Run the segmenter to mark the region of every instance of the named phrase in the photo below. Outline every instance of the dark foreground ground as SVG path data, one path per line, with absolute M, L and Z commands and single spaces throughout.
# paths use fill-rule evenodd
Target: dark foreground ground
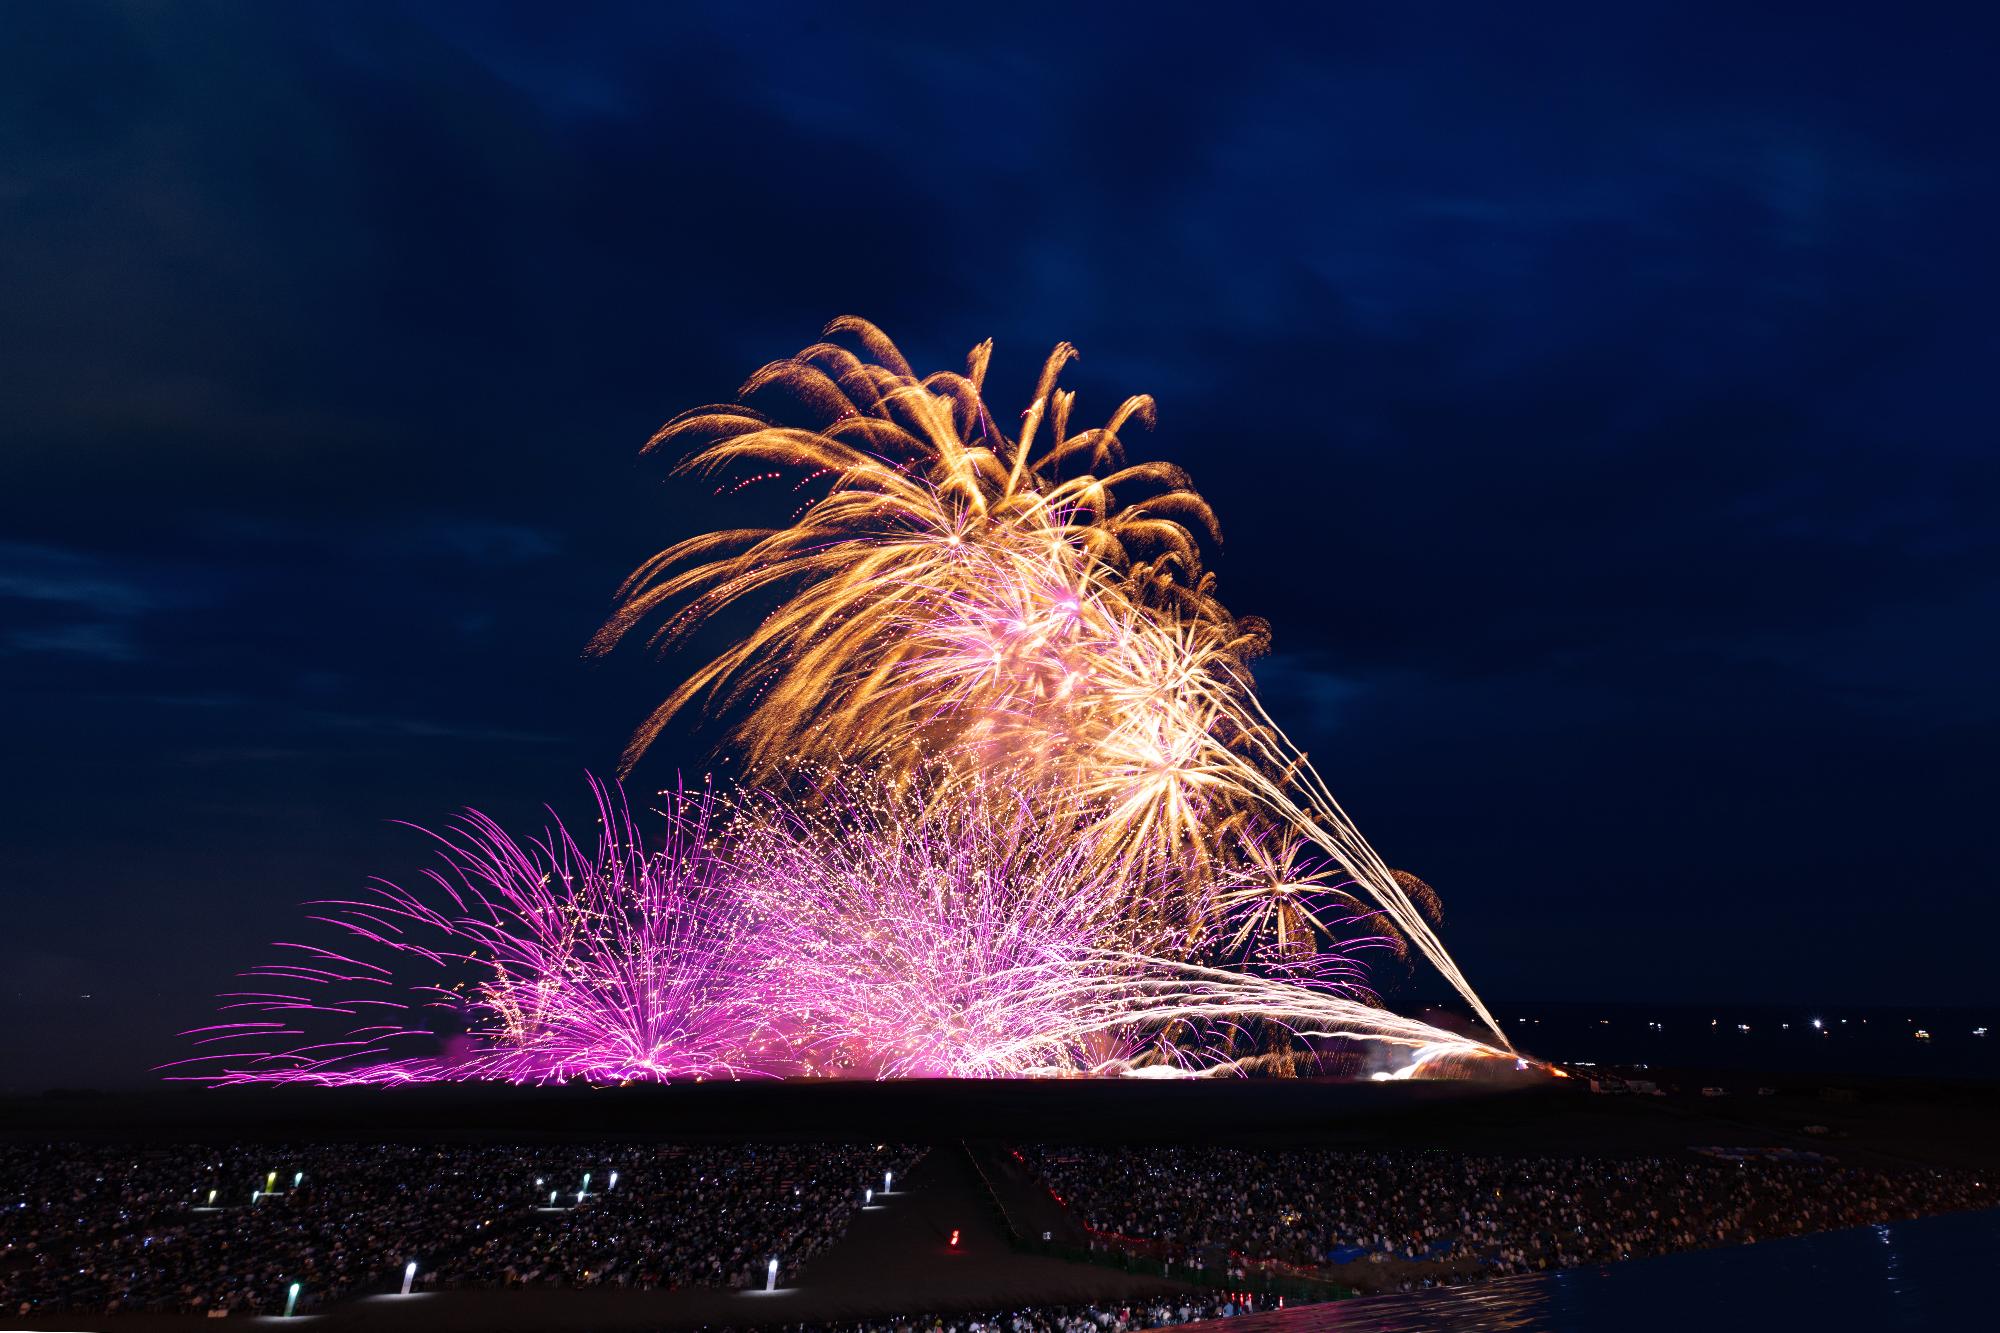
M 772 1295 L 713 1290 L 506 1289 L 355 1299 L 313 1312 L 313 1322 L 328 1329 L 625 1329 L 793 1323 L 1082 1302 L 1111 1306 L 1182 1290 L 1163 1277 L 1015 1251 L 1006 1234 L 1062 1227 L 1042 1192 L 998 1173 L 991 1192 L 979 1171 L 993 1168 L 1003 1143 L 1210 1143 L 1602 1156 L 1657 1154 L 1698 1147 L 1790 1147 L 1826 1153 L 1850 1165 L 2000 1167 L 2000 1086 L 1888 1079 L 1780 1080 L 1698 1071 L 1650 1071 L 1669 1096 L 1594 1095 L 1581 1080 L 1483 1087 L 1466 1084 L 1344 1084 L 1307 1081 L 810 1084 L 723 1084 L 605 1089 L 165 1090 L 144 1093 L 51 1095 L 0 1102 L 0 1140 L 19 1142 L 496 1142 L 849 1140 L 935 1144 L 935 1151 L 883 1207 L 860 1213 L 846 1237 L 813 1261 L 793 1289 Z M 194 1316 L 55 1314 L 38 1320 L 7 1318 L 7 1327 L 134 1330 L 214 1327 Z
M 534 1287 L 475 1289 L 356 1297 L 301 1315 L 300 1329 L 481 1331 L 670 1329 L 866 1319 L 930 1310 L 993 1310 L 1066 1303 L 1114 1305 L 1192 1290 L 1162 1277 L 1014 1252 L 968 1151 L 953 1147 L 929 1153 L 895 1192 L 856 1214 L 845 1237 L 811 1262 L 802 1278 L 774 1292 L 697 1288 L 666 1290 Z M 39 1329 L 96 1329 L 167 1333 L 216 1327 L 217 1322 L 197 1315 L 56 1312 L 22 1319 L 0 1310 L 0 1327 Z
M 1580 1079 L 1497 1086 L 1455 1082 L 1357 1084 L 1306 1080 L 1241 1080 L 1168 1083 L 1120 1080 L 725 1083 L 612 1088 L 170 1089 L 133 1093 L 58 1093 L 0 1101 L 0 1140 L 128 1142 L 371 1141 L 891 1141 L 939 1144 L 986 1140 L 1133 1144 L 1163 1142 L 1350 1147 L 1433 1147 L 1463 1151 L 1619 1155 L 1706 1146 L 1806 1147 L 1865 1164 L 2000 1165 L 2000 1085 L 1884 1078 L 1792 1079 L 1698 1070 L 1651 1070 L 1645 1076 L 1674 1091 L 1664 1097 L 1593 1095 Z M 1723 1087 L 1727 1096 L 1702 1096 L 1702 1087 Z

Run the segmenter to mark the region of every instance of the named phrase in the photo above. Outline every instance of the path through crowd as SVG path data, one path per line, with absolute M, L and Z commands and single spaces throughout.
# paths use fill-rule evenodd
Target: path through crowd
M 863 1211 L 846 1237 L 812 1263 L 798 1295 L 818 1312 L 810 1318 L 831 1318 L 935 1309 L 995 1309 L 1034 1304 L 1103 1302 L 1190 1288 L 1162 1278 L 1014 1251 L 986 1188 L 966 1150 L 954 1144 L 936 1147 L 915 1169 L 907 1190 L 900 1189 L 877 1209 Z M 1005 1192 L 1005 1178 L 995 1176 L 995 1186 Z
M 290 1321 L 302 1333 L 366 1330 L 485 1333 L 555 1329 L 624 1330 L 826 1322 L 942 1311 L 993 1311 L 1029 1306 L 1090 1303 L 1107 1305 L 1191 1288 L 1163 1278 L 1015 1251 L 967 1149 L 951 1143 L 932 1149 L 890 1192 L 856 1213 L 846 1235 L 813 1259 L 793 1285 L 771 1293 L 694 1288 L 648 1291 L 610 1287 L 475 1289 L 357 1298 Z M 53 1313 L 9 1327 L 168 1333 L 216 1327 L 203 1317 L 138 1313 L 96 1317 L 81 1325 L 76 1314 Z M 1004 1176 L 994 1176 L 1010 1208 L 1015 1206 Z

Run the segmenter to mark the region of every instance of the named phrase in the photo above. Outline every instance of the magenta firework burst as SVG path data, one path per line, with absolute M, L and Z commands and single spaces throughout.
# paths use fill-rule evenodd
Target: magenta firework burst
M 753 608 L 742 636 L 683 679 L 627 748 L 628 769 L 671 717 L 700 702 L 734 718 L 732 762 L 754 787 L 723 802 L 674 796 L 660 847 L 645 849 L 621 792 L 596 787 L 600 835 L 588 852 L 558 826 L 525 844 L 476 813 L 440 836 L 446 866 L 412 890 L 380 883 L 361 898 L 318 905 L 331 942 L 291 944 L 228 997 L 228 1021 L 193 1033 L 206 1051 L 179 1074 L 228 1082 L 368 1082 L 443 1079 L 666 1079 L 801 1074 L 984 1076 L 1227 1073 L 1329 1046 L 1375 1043 L 1378 1072 L 1397 1076 L 1512 1055 L 1380 1009 L 1356 955 L 1383 946 L 1427 958 L 1497 1036 L 1500 1028 L 1438 937 L 1435 895 L 1381 859 L 1258 698 L 1249 664 L 1268 647 L 1269 627 L 1223 606 L 1201 553 L 1219 535 L 1212 512 L 1177 467 L 1126 461 L 1119 431 L 1151 417 L 1150 399 L 1132 397 L 1098 429 L 1070 431 L 1073 396 L 1055 384 L 1073 348 L 1049 357 L 1017 439 L 1002 435 L 982 396 L 990 343 L 974 350 L 965 372 L 919 377 L 878 328 L 847 318 L 829 328 L 861 349 L 824 341 L 751 377 L 742 402 L 684 413 L 654 440 L 690 447 L 684 471 L 749 483 L 792 473 L 803 493 L 787 525 L 711 532 L 676 543 L 634 572 L 594 646 L 604 650 L 649 623 L 663 649 Z
M 1152 924 L 1135 935 L 1131 896 L 1151 891 L 1129 866 L 1107 865 L 1075 831 L 1052 823 L 1042 793 L 922 770 L 910 785 L 865 784 L 854 777 L 823 779 L 805 800 L 756 795 L 741 803 L 730 839 L 739 877 L 780 959 L 769 993 L 785 998 L 801 1064 L 821 1072 L 896 1077 L 978 1077 L 1212 1073 L 1240 1069 L 1246 1029 L 1282 1029 L 1292 1036 L 1378 1034 L 1380 1020 L 1350 947 L 1294 955 L 1278 973 L 1213 968 L 1186 961 L 1207 947 L 1186 928 Z
M 327 941 L 279 943 L 280 957 L 242 974 L 247 986 L 223 996 L 227 1021 L 189 1033 L 210 1051 L 178 1065 L 178 1076 L 221 1082 L 348 1084 L 480 1079 L 519 1082 L 736 1077 L 756 1072 L 765 1046 L 766 1008 L 756 990 L 762 954 L 711 837 L 712 802 L 706 794 L 672 793 L 662 837 L 649 849 L 620 790 L 592 782 L 599 828 L 595 849 L 587 850 L 557 821 L 539 839 L 517 840 L 483 814 L 468 812 L 435 837 L 443 862 L 414 890 L 379 881 L 363 897 L 312 904 Z
M 731 854 L 759 918 L 766 920 L 794 1011 L 792 1028 L 807 1066 L 830 1073 L 960 1077 L 1066 1072 L 1134 1059 L 1154 1035 L 1114 1023 L 1079 1032 L 1072 1013 L 1077 970 L 1119 936 L 1128 881 L 1113 880 L 1076 838 L 1051 836 L 1029 793 L 993 791 L 979 779 L 953 781 L 930 772 L 908 786 L 861 782 L 855 775 L 822 775 L 806 800 L 764 792 L 743 799 L 732 828 Z
M 599 838 L 588 851 L 557 822 L 538 839 L 517 840 L 483 814 L 467 813 L 436 838 L 443 860 L 414 890 L 379 882 L 363 897 L 314 904 L 326 941 L 289 943 L 224 997 L 226 1021 L 190 1032 L 206 1053 L 172 1066 L 175 1077 L 222 1083 L 374 1084 L 468 1080 L 617 1082 L 797 1075 L 868 1077 L 1195 1076 L 1245 1072 L 1300 1044 L 1373 1045 L 1386 1073 L 1436 1072 L 1505 1053 L 1377 1008 L 1354 953 L 1376 938 L 1211 966 L 1237 953 L 1238 940 L 1132 913 L 1133 867 L 1108 864 L 1050 810 L 1048 793 L 923 771 L 913 784 L 885 783 L 854 770 L 829 770 L 795 790 L 739 795 L 722 818 L 709 796 L 674 793 L 664 814 L 665 835 L 648 848 L 621 791 L 593 783 Z M 1318 888 L 1274 861 L 1278 889 Z

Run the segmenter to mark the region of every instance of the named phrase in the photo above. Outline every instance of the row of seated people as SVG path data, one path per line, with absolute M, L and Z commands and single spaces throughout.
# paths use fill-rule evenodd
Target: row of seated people
M 412 1260 L 424 1287 L 534 1283 L 652 1287 L 744 1286 L 765 1281 L 768 1258 L 779 1257 L 782 1281 L 845 1232 L 865 1189 L 909 1168 L 918 1154 L 908 1147 L 811 1144 L 679 1147 L 651 1145 L 342 1145 L 224 1149 L 191 1145 L 162 1150 L 29 1144 L 0 1149 L 0 1312 L 148 1310 L 222 1314 L 279 1312 L 297 1282 L 301 1310 L 354 1293 L 394 1290 Z

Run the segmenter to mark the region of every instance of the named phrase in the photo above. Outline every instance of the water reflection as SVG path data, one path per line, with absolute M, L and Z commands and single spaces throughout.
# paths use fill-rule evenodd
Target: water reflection
M 1209 1327 L 1229 1333 L 1510 1333 L 1515 1330 L 1590 1333 L 1717 1328 L 1812 1328 L 1818 1333 L 1991 1326 L 1990 1291 L 1985 1284 L 2000 1237 L 2000 1211 L 1969 1213 L 1500 1281 L 1478 1287 L 1362 1299 L 1249 1316 Z

